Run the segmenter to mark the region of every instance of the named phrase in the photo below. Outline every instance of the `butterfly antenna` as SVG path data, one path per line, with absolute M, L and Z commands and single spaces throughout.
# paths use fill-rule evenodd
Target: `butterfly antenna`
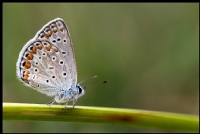
M 79 84 L 80 84 L 88 80 L 92 79 L 97 78 L 97 75 L 96 75 L 91 78 L 86 79 L 80 82 Z
M 98 82 L 88 82 L 84 84 L 93 84 L 104 83 L 108 83 L 108 81 L 104 80 L 106 81 Z
M 80 85 L 84 82 L 91 79 L 97 78 L 97 75 L 96 75 L 91 78 L 81 81 L 79 84 Z M 108 83 L 108 81 L 104 81 L 100 82 L 89 82 L 83 84 L 87 84 L 100 83 Z

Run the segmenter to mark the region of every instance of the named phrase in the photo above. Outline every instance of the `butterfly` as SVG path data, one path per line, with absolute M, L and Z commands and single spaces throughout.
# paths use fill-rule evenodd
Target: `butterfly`
M 85 80 L 77 84 L 77 70 L 75 57 L 72 42 L 69 31 L 66 24 L 63 19 L 59 18 L 55 18 L 57 19 L 52 20 L 45 25 L 38 31 L 34 37 L 25 44 L 19 54 L 18 60 L 16 64 L 17 70 L 17 76 L 25 85 L 30 87 L 44 94 L 55 98 L 49 102 L 48 105 L 51 105 L 56 102 L 61 103 L 65 105 L 63 109 L 65 109 L 69 101 L 73 101 L 73 109 L 79 97 L 85 95 L 86 86 L 82 88 L 82 85 Z M 89 79 L 97 78 L 95 76 Z M 103 81 L 102 83 L 107 83 L 107 81 Z

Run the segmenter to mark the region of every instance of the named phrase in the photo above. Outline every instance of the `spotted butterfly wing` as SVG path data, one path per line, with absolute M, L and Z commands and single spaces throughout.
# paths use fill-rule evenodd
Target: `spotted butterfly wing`
M 23 81 L 26 85 L 31 87 L 42 93 L 43 93 L 49 96 L 54 96 L 64 89 L 69 89 L 76 86 L 77 80 L 77 74 L 76 63 L 72 43 L 68 29 L 66 23 L 60 18 L 56 18 L 48 23 L 42 27 L 42 29 L 38 31 L 34 38 L 27 42 L 20 52 L 19 57 L 17 63 L 17 75 L 19 79 Z

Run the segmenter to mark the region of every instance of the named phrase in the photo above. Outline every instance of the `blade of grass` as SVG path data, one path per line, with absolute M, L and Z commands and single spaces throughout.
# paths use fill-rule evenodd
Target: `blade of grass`
M 96 107 L 76 106 L 72 111 L 72 106 L 67 106 L 67 109 L 62 110 L 63 106 L 54 105 L 50 106 L 39 104 L 35 104 L 13 103 L 3 103 L 3 120 L 18 120 L 41 121 L 49 121 L 72 122 L 96 123 L 109 123 L 114 124 L 129 125 L 143 127 L 155 128 L 163 130 L 172 131 L 178 131 L 185 132 L 183 131 L 194 132 L 199 132 L 199 117 L 197 116 L 181 114 L 169 113 L 165 112 L 161 112 L 142 110 L 123 109 L 119 108 L 108 108 Z

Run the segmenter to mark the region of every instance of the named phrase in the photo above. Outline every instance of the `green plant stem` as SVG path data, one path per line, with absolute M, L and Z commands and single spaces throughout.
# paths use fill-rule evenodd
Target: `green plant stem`
M 183 131 L 194 132 L 199 132 L 199 116 L 172 113 L 141 110 L 124 109 L 118 108 L 104 108 L 96 107 L 76 106 L 72 111 L 72 106 L 67 106 L 66 109 L 62 110 L 63 106 L 57 105 L 47 106 L 49 105 L 35 104 L 13 103 L 3 103 L 3 120 L 18 120 L 41 121 L 49 121 L 72 122 L 96 123 L 106 123 L 115 124 L 128 125 L 144 127 L 155 128 L 162 130 L 171 131 L 178 131 L 185 132 Z

